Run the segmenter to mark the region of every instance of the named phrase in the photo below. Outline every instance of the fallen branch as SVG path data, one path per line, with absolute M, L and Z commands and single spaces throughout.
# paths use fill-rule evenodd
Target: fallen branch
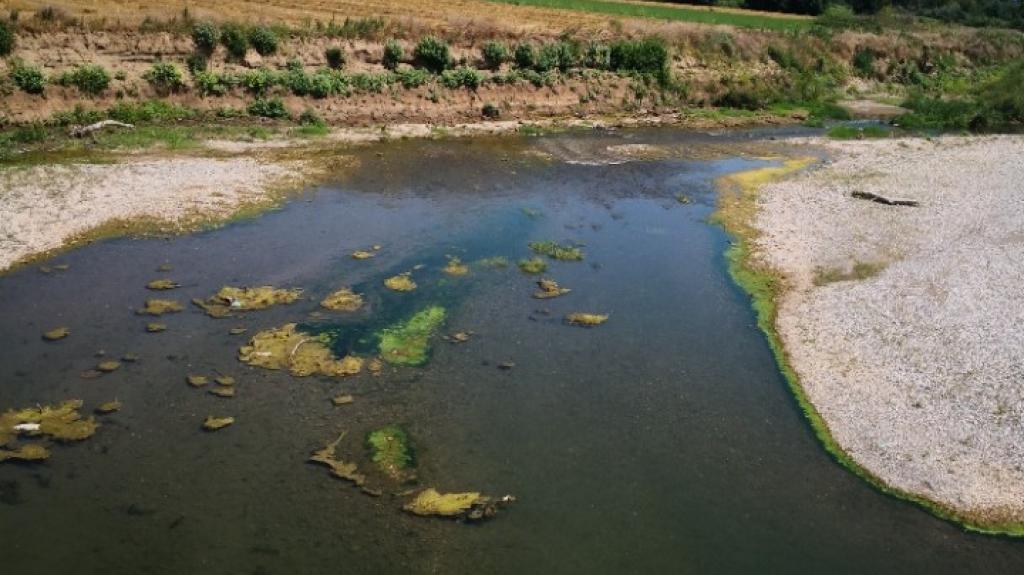
M 917 200 L 905 199 L 893 199 L 870 192 L 860 191 L 854 191 L 850 194 L 853 198 L 867 200 L 886 205 L 897 206 L 906 206 L 915 207 L 919 206 L 919 202 Z
M 108 119 L 85 126 L 75 126 L 70 130 L 70 134 L 72 137 L 81 138 L 90 135 L 94 132 L 101 130 L 106 127 L 119 127 L 129 129 L 134 129 L 134 125 Z

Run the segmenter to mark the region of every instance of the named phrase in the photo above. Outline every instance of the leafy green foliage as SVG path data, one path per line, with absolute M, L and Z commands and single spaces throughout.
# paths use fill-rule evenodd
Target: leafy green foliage
M 861 47 L 855 53 L 852 62 L 853 67 L 859 76 L 867 78 L 871 78 L 876 75 L 875 68 L 875 53 L 871 48 Z
M 248 36 L 249 44 L 253 47 L 256 52 L 262 56 L 268 56 L 276 53 L 278 46 L 278 39 L 276 33 L 266 26 L 256 26 L 251 29 Z
M 427 83 L 431 78 L 431 74 L 425 70 L 414 68 L 410 68 L 396 71 L 396 79 L 405 89 L 411 89 L 419 87 Z
M 532 43 L 521 43 L 515 48 L 514 58 L 516 65 L 521 69 L 533 69 L 537 60 L 537 54 L 536 49 Z
M 239 26 L 235 24 L 227 24 L 222 28 L 220 39 L 227 52 L 229 58 L 238 61 L 244 60 L 249 47 L 249 41 L 243 29 Z
M 184 87 L 181 71 L 173 63 L 163 62 L 155 62 L 152 67 L 143 74 L 143 78 L 154 87 L 157 92 L 164 95 L 177 91 Z
M 220 39 L 220 31 L 215 24 L 208 22 L 199 22 L 194 25 L 192 31 L 192 38 L 195 49 L 197 53 L 202 54 L 208 57 L 213 54 Z
M 404 52 L 401 45 L 396 40 L 392 39 L 385 43 L 383 53 L 382 63 L 385 68 L 389 70 L 396 70 L 404 56 Z
M 460 67 L 455 69 L 442 71 L 441 80 L 442 85 L 450 89 L 456 89 L 462 87 L 469 89 L 475 90 L 482 84 L 484 79 L 482 74 L 476 69 L 465 67 Z
M 589 68 L 604 70 L 610 69 L 611 65 L 611 48 L 606 44 L 596 42 L 592 42 L 587 48 L 584 59 L 585 65 Z
M 151 100 L 140 103 L 130 102 L 120 102 L 108 109 L 107 115 L 112 119 L 131 124 L 165 123 L 183 120 L 195 117 L 197 113 L 194 109 L 174 104 L 161 100 Z
M 499 69 L 509 58 L 509 51 L 507 46 L 503 43 L 495 41 L 489 41 L 482 47 L 482 56 L 486 67 L 493 70 Z
M 334 46 L 335 47 L 330 47 L 325 50 L 325 58 L 329 68 L 336 70 L 340 70 L 345 66 L 346 62 L 345 54 L 342 48 Z
M 434 73 L 440 73 L 447 69 L 451 66 L 451 57 L 449 48 L 447 43 L 437 37 L 431 36 L 427 36 L 419 41 L 414 50 L 413 56 L 417 66 L 428 70 Z
M 27 93 L 32 94 L 42 94 L 45 88 L 46 80 L 41 70 L 36 67 L 17 60 L 11 63 L 10 72 L 10 78 L 18 88 Z
M 289 114 L 281 99 L 277 98 L 266 99 L 262 98 L 258 98 L 250 103 L 247 109 L 248 113 L 253 116 L 275 119 L 289 118 Z
M 76 67 L 74 70 L 66 72 L 59 77 L 58 81 L 61 85 L 77 87 L 82 93 L 95 96 L 100 94 L 108 88 L 111 79 L 109 74 L 106 69 L 99 65 L 90 64 Z
M 668 50 L 664 42 L 657 38 L 647 38 L 637 41 L 619 41 L 612 44 L 610 50 L 610 67 L 617 71 L 631 71 L 652 74 L 660 79 L 667 78 L 669 59 Z

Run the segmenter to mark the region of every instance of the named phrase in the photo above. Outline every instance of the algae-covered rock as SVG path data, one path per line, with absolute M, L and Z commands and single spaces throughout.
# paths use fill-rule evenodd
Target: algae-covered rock
M 539 290 L 531 296 L 538 299 L 547 299 L 561 296 L 572 291 L 568 288 L 561 288 L 558 283 L 553 280 L 546 279 L 542 279 L 537 282 Z
M 336 450 L 337 446 L 344 437 L 346 433 L 342 433 L 335 441 L 329 444 L 322 449 L 313 453 L 308 461 L 321 464 L 330 468 L 332 474 L 336 477 L 350 481 L 357 486 L 363 486 L 366 480 L 366 476 L 358 472 L 358 468 L 355 463 L 343 461 L 336 458 Z
M 581 313 L 573 313 L 566 315 L 565 319 L 570 324 L 585 327 L 592 327 L 600 325 L 607 321 L 609 316 L 605 314 Z
M 216 431 L 231 425 L 235 422 L 235 418 L 230 416 L 224 417 L 219 417 L 209 416 L 203 421 L 202 428 L 207 431 Z
M 93 418 L 83 419 L 79 411 L 83 404 L 82 400 L 68 400 L 55 407 L 51 406 L 44 406 L 19 410 L 11 410 L 0 414 L 0 447 L 5 446 L 19 435 L 38 436 L 46 436 L 55 440 L 68 442 L 83 440 L 93 435 L 98 425 Z
M 239 351 L 239 359 L 247 364 L 274 370 L 286 369 L 293 375 L 300 377 L 318 374 L 329 376 L 346 376 L 358 374 L 362 370 L 363 359 L 353 356 L 349 356 L 339 359 L 335 357 L 328 346 L 328 340 L 326 334 L 312 335 L 297 331 L 296 324 L 292 323 L 279 328 L 259 332 L 251 340 L 249 345 L 242 347 Z
M 225 398 L 231 398 L 235 396 L 235 387 L 225 387 L 215 387 L 207 391 L 210 392 L 209 393 L 218 397 Z
M 234 386 L 236 382 L 235 378 L 228 376 L 219 376 L 214 378 L 214 382 L 219 385 L 227 387 Z
M 449 257 L 447 265 L 443 268 L 443 272 L 452 276 L 463 276 L 469 274 L 469 269 L 467 265 L 463 264 L 459 258 L 455 257 Z
M 328 310 L 351 312 L 356 311 L 362 307 L 364 303 L 362 295 L 355 293 L 350 288 L 343 288 L 329 295 L 322 301 L 320 305 Z
M 27 462 L 44 460 L 50 458 L 51 452 L 42 445 L 33 443 L 29 443 L 15 449 L 4 449 L 0 448 L 0 462 L 8 460 L 25 461 Z
M 44 332 L 42 336 L 44 340 L 51 341 L 55 341 L 63 339 L 70 335 L 70 328 L 63 326 Z
M 421 366 L 427 362 L 430 350 L 430 338 L 444 323 L 446 316 L 445 308 L 438 306 L 431 306 L 416 313 L 406 321 L 390 326 L 379 333 L 379 349 L 381 358 L 389 363 L 410 366 Z
M 514 502 L 515 498 L 509 495 L 497 499 L 483 495 L 478 492 L 450 493 L 444 494 L 431 487 L 422 491 L 410 502 L 402 508 L 406 511 L 421 516 L 435 516 L 453 518 L 471 521 L 477 521 L 491 518 L 496 515 L 500 507 Z
M 206 386 L 209 382 L 208 377 L 201 375 L 188 375 L 186 378 L 187 383 L 191 386 L 196 388 Z
M 350 394 L 342 394 L 337 396 L 336 396 L 331 399 L 333 405 L 338 406 L 350 404 L 354 402 L 354 397 Z
M 385 287 L 394 291 L 405 292 L 413 291 L 417 288 L 417 284 L 411 279 L 411 272 L 406 272 L 383 280 Z
M 99 363 L 96 367 L 97 370 L 105 373 L 109 373 L 115 371 L 120 368 L 121 364 L 120 362 L 111 360 L 112 361 L 106 361 Z
M 538 257 L 533 257 L 533 258 L 521 260 L 518 263 L 518 267 L 522 272 L 530 274 L 539 274 L 545 272 L 547 269 L 547 263 L 542 259 Z
M 352 252 L 351 257 L 357 260 L 362 260 L 369 259 L 375 256 L 375 254 L 369 251 L 362 250 L 359 250 Z
M 529 242 L 528 247 L 534 252 L 557 260 L 572 261 L 577 261 L 582 260 L 584 256 L 582 251 L 578 247 L 567 245 L 564 246 L 552 241 L 542 241 L 538 242 Z
M 151 322 L 146 324 L 146 331 L 150 333 L 156 333 L 166 331 L 167 325 L 162 323 L 156 322 Z
M 147 299 L 143 308 L 136 311 L 141 315 L 149 315 L 158 316 L 169 313 L 179 312 L 183 310 L 183 306 L 178 302 L 174 300 L 164 299 Z
M 98 414 L 104 415 L 116 412 L 120 410 L 122 406 L 120 401 L 115 400 L 113 401 L 105 402 L 96 407 L 94 411 Z
M 224 286 L 216 294 L 205 300 L 194 299 L 193 303 L 203 309 L 211 317 L 220 318 L 232 316 L 232 312 L 260 310 L 275 305 L 292 303 L 298 299 L 302 292 L 300 288 L 288 289 L 279 289 L 271 286 L 251 287 L 240 287 Z
M 399 425 L 391 425 L 371 432 L 367 435 L 367 445 L 370 451 L 370 457 L 380 470 L 393 479 L 398 480 L 408 480 L 412 475 L 411 469 L 415 464 L 414 455 L 408 434 Z
M 181 287 L 179 283 L 169 279 L 156 279 L 158 280 L 153 280 L 147 283 L 146 288 L 152 290 L 156 291 L 169 290 Z

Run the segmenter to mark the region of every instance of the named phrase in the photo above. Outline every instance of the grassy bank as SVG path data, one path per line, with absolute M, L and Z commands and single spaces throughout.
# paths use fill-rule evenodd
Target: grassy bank
M 956 523 L 967 530 L 986 534 L 1024 537 L 1024 523 L 989 523 L 961 514 L 946 506 L 926 498 L 891 487 L 856 462 L 834 439 L 827 424 L 808 397 L 789 359 L 776 327 L 778 304 L 787 289 L 785 278 L 761 261 L 753 251 L 758 233 L 755 223 L 758 191 L 761 186 L 786 177 L 813 165 L 816 159 L 804 157 L 784 160 L 781 167 L 760 168 L 723 177 L 717 182 L 721 193 L 718 210 L 713 219 L 733 236 L 733 243 L 726 253 L 730 274 L 735 282 L 750 296 L 757 322 L 796 401 L 815 434 L 827 452 L 840 464 L 883 493 L 917 504 L 940 518 Z

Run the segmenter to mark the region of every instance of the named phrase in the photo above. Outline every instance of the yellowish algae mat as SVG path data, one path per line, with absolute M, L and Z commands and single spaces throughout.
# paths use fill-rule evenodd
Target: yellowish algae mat
M 91 437 L 99 426 L 92 417 L 83 419 L 79 411 L 84 403 L 80 400 L 68 400 L 57 406 L 43 406 L 18 410 L 8 410 L 0 415 L 0 461 L 9 460 L 39 460 L 48 458 L 50 454 L 43 444 L 29 443 L 12 448 L 10 444 L 22 437 L 48 439 L 64 442 L 80 441 Z
M 320 305 L 326 309 L 337 311 L 353 312 L 359 310 L 364 304 L 364 300 L 361 294 L 354 293 L 350 288 L 342 288 L 328 295 L 325 299 L 321 301 Z
M 145 306 L 136 311 L 141 315 L 148 315 L 159 316 L 168 313 L 175 313 L 183 310 L 183 305 L 174 300 L 154 298 L 145 300 Z
M 417 288 L 417 284 L 411 279 L 411 272 L 406 272 L 390 277 L 384 280 L 385 287 L 394 291 L 403 292 L 407 292 L 415 290 Z
M 336 358 L 328 346 L 329 341 L 326 335 L 313 335 L 299 332 L 293 322 L 278 328 L 259 332 L 251 339 L 250 343 L 239 350 L 239 360 L 250 365 L 275 370 L 288 370 L 292 375 L 300 377 L 315 375 L 336 376 L 357 375 L 363 368 L 363 359 L 355 356 L 347 356 L 340 359 Z
M 569 324 L 585 327 L 594 327 L 603 324 L 608 320 L 609 316 L 605 314 L 585 313 L 569 313 L 565 318 Z
M 477 492 L 447 493 L 440 493 L 434 488 L 427 488 L 417 494 L 413 500 L 403 506 L 404 510 L 413 514 L 421 516 L 435 516 L 459 519 L 469 521 L 476 521 L 493 518 L 497 513 L 500 507 L 516 501 L 511 495 L 496 499 Z
M 260 310 L 274 305 L 294 303 L 301 295 L 303 291 L 299 288 L 287 289 L 281 289 L 270 286 L 252 287 L 242 287 L 224 286 L 215 294 L 206 300 L 194 299 L 193 303 L 203 309 L 212 317 L 219 318 L 232 316 L 232 312 Z

